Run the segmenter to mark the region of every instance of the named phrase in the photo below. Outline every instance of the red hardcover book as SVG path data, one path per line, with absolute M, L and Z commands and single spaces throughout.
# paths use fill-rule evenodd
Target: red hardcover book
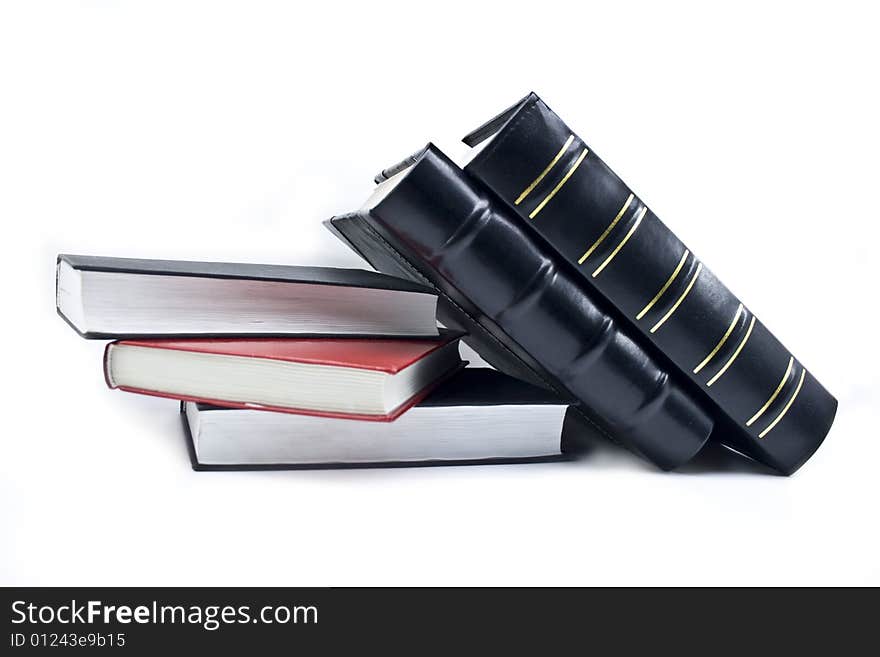
M 433 387 L 463 366 L 458 350 L 458 334 L 445 333 L 436 339 L 348 339 L 342 338 L 154 340 L 129 340 L 110 343 L 105 351 L 104 370 L 108 385 L 125 391 L 222 406 L 365 420 L 391 421 L 424 398 Z

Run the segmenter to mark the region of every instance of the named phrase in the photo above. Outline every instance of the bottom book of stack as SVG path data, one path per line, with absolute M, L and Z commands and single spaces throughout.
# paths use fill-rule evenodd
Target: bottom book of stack
M 431 394 L 391 423 L 222 407 L 187 401 L 180 408 L 194 470 L 276 469 L 542 461 L 562 459 L 581 427 L 580 420 L 555 394 L 490 369 L 465 368 L 433 390 Z

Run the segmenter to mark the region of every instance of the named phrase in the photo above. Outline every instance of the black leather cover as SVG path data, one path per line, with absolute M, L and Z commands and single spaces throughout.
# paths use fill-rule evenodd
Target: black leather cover
M 718 426 L 716 435 L 723 443 L 785 474 L 793 473 L 814 453 L 830 429 L 838 403 L 769 331 L 543 101 L 533 94 L 464 138 L 471 146 L 491 137 L 492 141 L 467 165 L 466 172 L 478 185 L 488 187 L 533 235 L 539 236 L 554 260 L 567 265 L 594 298 L 611 303 L 639 343 L 669 363 L 677 376 L 691 380 L 695 400 L 711 410 Z
M 496 369 L 536 385 L 546 387 L 574 404 L 574 399 L 563 390 L 552 383 L 552 377 L 527 353 L 511 340 L 466 297 L 448 283 L 425 263 L 420 262 L 418 257 L 399 242 L 393 247 L 368 221 L 366 215 L 354 213 L 335 217 L 325 222 L 325 226 L 378 271 L 432 286 L 438 294 L 437 318 L 444 326 L 459 330 L 466 334 L 462 339 Z
M 619 324 L 588 297 L 574 275 L 555 264 L 549 253 L 524 231 L 515 216 L 467 180 L 462 170 L 430 144 L 415 160 L 395 188 L 369 212 L 331 219 L 332 226 L 379 270 L 429 282 L 442 293 L 440 320 L 445 324 L 475 332 L 481 345 L 492 345 L 485 353 L 479 344 L 473 345 L 489 362 L 509 372 L 525 368 L 559 394 L 577 400 L 577 406 L 597 427 L 666 470 L 688 460 L 702 447 L 713 426 L 709 416 L 656 361 L 632 340 Z

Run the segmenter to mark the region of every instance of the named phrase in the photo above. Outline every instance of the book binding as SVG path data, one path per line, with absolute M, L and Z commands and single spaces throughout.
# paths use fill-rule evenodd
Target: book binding
M 670 366 L 680 380 L 688 382 L 695 400 L 711 411 L 717 425 L 716 436 L 726 445 L 781 472 L 791 474 L 811 456 L 829 432 L 838 402 L 772 333 L 650 209 L 537 95 L 531 94 L 464 138 L 469 146 L 491 139 L 464 169 L 472 180 L 491 192 L 531 235 L 536 235 L 550 251 L 552 260 L 574 272 L 579 283 L 596 299 L 610 303 L 637 341 Z

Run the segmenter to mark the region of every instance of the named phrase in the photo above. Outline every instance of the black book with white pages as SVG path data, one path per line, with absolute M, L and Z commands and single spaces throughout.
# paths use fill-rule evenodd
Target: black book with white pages
M 586 429 L 576 413 L 551 392 L 487 368 L 466 368 L 436 389 L 433 393 L 393 422 L 374 422 L 219 407 L 193 402 L 182 402 L 181 413 L 194 470 L 235 470 L 526 462 L 562 459 L 575 449 Z
M 331 336 L 438 337 L 436 317 L 437 296 L 431 289 L 411 281 L 370 271 L 338 268 L 115 258 L 59 254 L 56 273 L 56 311 L 83 337 L 103 339 L 200 336 Z

